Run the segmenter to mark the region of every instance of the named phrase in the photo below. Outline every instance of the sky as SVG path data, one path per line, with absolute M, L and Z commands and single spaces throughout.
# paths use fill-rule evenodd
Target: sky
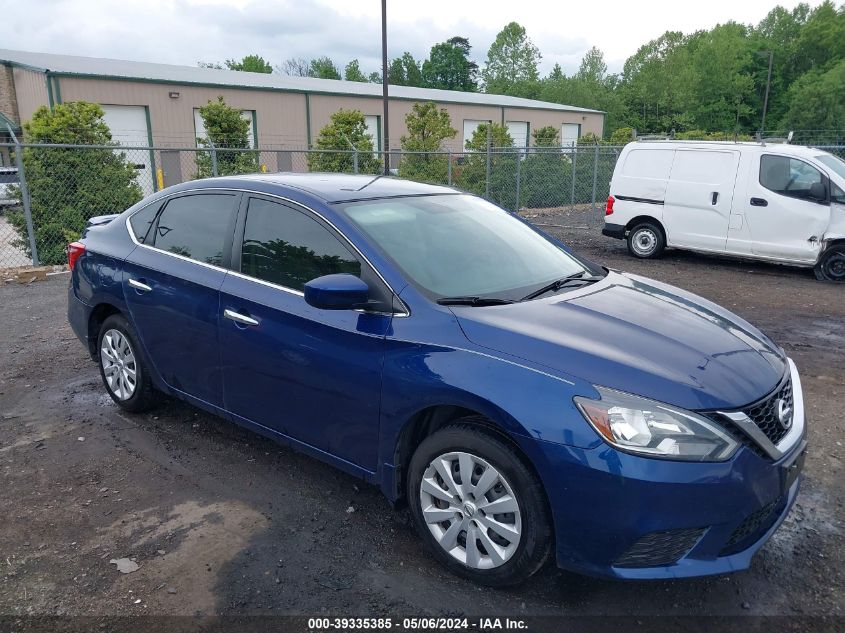
M 0 0 L 0 48 L 190 65 L 200 61 L 217 62 L 257 52 L 275 66 L 290 57 L 312 58 L 328 54 L 341 69 L 350 59 L 358 58 L 363 71 L 380 70 L 380 0 Z M 777 0 L 709 0 L 705 2 L 606 0 L 567 2 L 559 0 L 388 0 L 388 49 L 391 59 L 409 50 L 418 60 L 426 57 L 432 45 L 455 35 L 468 37 L 480 67 L 497 32 L 511 20 L 521 23 L 542 53 L 541 74 L 547 74 L 556 62 L 569 74 L 575 72 L 585 51 L 594 45 L 603 50 L 610 72 L 620 72 L 625 60 L 643 44 L 669 30 L 691 32 L 731 20 L 754 25 L 775 5 Z M 783 0 L 779 4 L 791 9 L 799 2 Z

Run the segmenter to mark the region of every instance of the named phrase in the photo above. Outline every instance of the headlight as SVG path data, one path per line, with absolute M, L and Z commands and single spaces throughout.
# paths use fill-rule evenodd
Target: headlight
M 739 445 L 737 441 L 715 423 L 694 413 L 640 397 L 600 387 L 596 387 L 601 396 L 600 401 L 579 396 L 574 398 L 579 410 L 604 439 L 615 447 L 629 452 L 670 459 L 692 461 L 720 461 L 728 459 L 735 452 Z

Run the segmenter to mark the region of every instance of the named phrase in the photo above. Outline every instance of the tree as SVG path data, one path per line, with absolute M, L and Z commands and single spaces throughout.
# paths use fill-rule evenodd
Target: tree
M 363 82 L 368 82 L 368 79 L 360 69 L 360 67 L 358 59 L 353 59 L 345 66 L 344 73 L 344 79 L 348 81 Z
M 368 77 L 368 79 L 370 83 L 374 83 L 381 84 L 382 82 L 382 75 L 376 71 L 372 71 Z
M 66 262 L 65 245 L 78 239 L 89 217 L 123 211 L 142 199 L 142 191 L 136 180 L 136 170 L 124 152 L 110 149 L 96 149 L 29 147 L 24 150 L 23 159 L 30 196 L 30 207 L 39 258 L 43 264 L 61 264 Z M 57 143 L 95 145 L 114 145 L 109 129 L 103 119 L 104 113 L 100 105 L 84 102 L 71 102 L 57 105 L 51 110 L 43 106 L 36 110 L 31 120 L 22 126 L 26 143 Z M 30 253 L 25 221 L 22 213 L 11 213 L 7 218 L 20 236 L 15 245 Z
M 612 145 L 624 145 L 634 140 L 634 130 L 630 127 L 621 127 L 613 131 L 608 141 Z
M 226 60 L 225 65 L 230 70 L 249 72 L 263 73 L 268 74 L 273 72 L 272 65 L 259 55 L 253 54 L 245 56 L 242 60 L 238 61 L 231 59 Z
M 534 139 L 534 145 L 537 147 L 559 147 L 560 145 L 558 129 L 554 126 L 545 126 L 533 130 L 532 135 Z
M 258 152 L 250 149 L 251 122 L 243 117 L 241 111 L 226 104 L 222 96 L 215 101 L 209 101 L 206 105 L 199 108 L 199 113 L 203 121 L 207 136 L 197 139 L 198 146 L 210 148 L 214 147 L 221 151 L 216 151 L 217 175 L 223 176 L 258 172 L 259 168 Z M 213 176 L 212 152 L 197 152 L 197 178 Z
M 311 77 L 311 62 L 304 58 L 298 57 L 300 58 L 289 58 L 276 67 L 276 71 L 284 75 L 303 77 Z
M 410 86 L 414 86 L 418 87 L 423 85 L 423 80 L 420 62 L 415 59 L 412 54 L 406 51 L 402 57 L 393 59 L 388 69 L 388 82 L 393 85 Z
M 381 162 L 374 154 L 374 142 L 367 129 L 364 116 L 360 111 L 340 109 L 331 116 L 330 123 L 323 127 L 318 136 L 315 146 L 316 150 L 335 150 L 309 153 L 308 158 L 309 170 L 313 172 L 354 172 L 354 148 L 357 152 L 359 173 L 379 173 L 381 169 Z
M 541 59 L 541 53 L 528 37 L 525 28 L 515 22 L 511 22 L 499 32 L 489 50 L 482 76 L 486 92 L 498 94 L 515 94 L 522 97 L 527 90 L 537 90 L 536 83 L 539 77 L 538 64 Z
M 428 59 L 424 61 L 421 70 L 424 87 L 471 92 L 477 90 L 477 82 L 478 66 L 469 56 L 471 48 L 468 39 L 458 36 L 433 46 Z
M 341 78 L 341 73 L 330 58 L 326 56 L 324 56 L 311 60 L 309 76 L 318 78 L 340 80 Z
M 515 202 L 515 171 L 518 153 L 514 151 L 501 151 L 513 148 L 513 140 L 505 126 L 498 123 L 482 123 L 474 131 L 471 137 L 466 143 L 467 154 L 457 179 L 459 186 L 483 196 L 487 190 L 488 128 L 490 131 L 491 141 L 489 190 L 491 199 L 498 201 L 501 205 L 511 208 Z
M 845 58 L 825 72 L 815 70 L 804 74 L 789 88 L 789 106 L 784 119 L 785 129 L 812 130 L 845 130 Z
M 457 130 L 451 127 L 451 122 L 448 112 L 445 108 L 438 109 L 434 101 L 424 103 L 414 103 L 412 110 L 405 118 L 408 135 L 401 137 L 401 146 L 404 151 L 416 153 L 404 155 L 399 167 L 399 175 L 413 180 L 433 182 L 446 182 L 448 173 L 448 156 L 436 153 L 426 153 L 442 151 L 443 141 L 457 136 Z

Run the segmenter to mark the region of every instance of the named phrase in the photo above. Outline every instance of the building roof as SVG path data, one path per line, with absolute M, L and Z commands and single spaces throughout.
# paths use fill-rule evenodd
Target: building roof
M 0 49 L 0 63 L 5 62 L 43 72 L 50 72 L 60 75 L 148 81 L 179 84 L 194 84 L 307 93 L 375 97 L 382 97 L 382 88 L 380 84 L 214 69 L 175 65 Z M 506 107 L 539 109 L 602 114 L 603 111 L 510 96 L 402 86 L 390 86 L 390 97 L 398 99 Z

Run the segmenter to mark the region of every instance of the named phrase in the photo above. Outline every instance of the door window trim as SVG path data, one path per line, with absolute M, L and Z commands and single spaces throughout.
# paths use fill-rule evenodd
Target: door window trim
M 397 317 L 402 318 L 411 316 L 411 310 L 380 272 L 363 253 L 338 227 L 322 214 L 302 203 L 281 195 L 242 188 L 205 188 L 199 187 L 170 193 L 164 196 L 159 197 L 129 214 L 124 223 L 131 240 L 137 247 L 146 248 L 179 259 L 212 269 L 228 273 L 241 278 L 304 297 L 304 293 L 270 282 L 251 277 L 234 270 L 203 262 L 145 244 L 137 240 L 131 227 L 130 220 L 135 214 L 146 208 L 151 204 L 160 203 L 161 207 L 153 220 L 158 221 L 158 215 L 166 205 L 165 200 L 185 194 L 192 193 L 236 192 L 247 196 L 264 196 L 278 200 L 303 210 L 322 221 L 353 250 L 354 254 L 360 257 L 382 282 L 396 301 L 401 305 L 402 310 L 385 313 Z M 230 262 L 231 252 L 234 248 L 234 231 L 230 243 Z M 237 205 L 242 203 L 243 197 Z M 236 232 L 238 225 L 236 220 Z M 363 310 L 355 311 L 368 312 Z
M 830 188 L 829 183 L 831 182 L 828 174 L 817 166 L 799 157 L 795 156 L 776 154 L 765 152 L 759 154 L 759 161 L 757 179 L 757 184 L 764 189 L 778 195 L 791 199 L 819 205 L 824 204 L 812 198 L 803 198 L 778 191 L 770 188 L 763 184 L 762 179 L 763 160 L 765 157 L 780 158 L 800 162 L 808 166 L 816 171 L 820 174 L 822 183 L 826 185 L 828 197 L 826 204 L 830 205 Z

